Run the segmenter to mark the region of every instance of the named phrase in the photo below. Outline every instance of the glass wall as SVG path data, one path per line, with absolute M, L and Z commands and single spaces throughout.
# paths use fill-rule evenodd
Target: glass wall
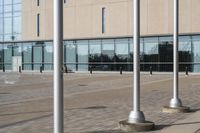
M 0 0 L 0 41 L 4 41 L 19 40 L 21 37 L 21 0 Z
M 133 71 L 133 47 L 132 38 L 116 38 L 114 39 L 105 39 L 83 40 L 73 40 L 65 41 L 63 46 L 64 50 L 64 64 L 69 71 L 87 71 L 91 68 L 95 71 L 119 71 L 122 67 L 123 71 Z M 12 42 L 14 43 L 6 42 L 0 44 L 0 70 L 4 66 L 6 70 L 12 70 L 12 60 L 13 56 L 22 56 L 22 70 L 34 70 L 39 71 L 41 66 L 44 71 L 53 70 L 53 46 L 52 41 L 41 41 L 39 42 Z M 141 71 L 149 71 L 150 67 L 155 71 L 165 71 L 163 72 L 173 71 L 173 40 L 172 36 L 164 36 L 162 37 L 142 37 L 140 40 L 140 66 Z M 187 67 L 188 71 L 196 72 L 200 72 L 200 34 L 195 36 L 180 36 L 179 41 L 179 71 L 185 71 Z

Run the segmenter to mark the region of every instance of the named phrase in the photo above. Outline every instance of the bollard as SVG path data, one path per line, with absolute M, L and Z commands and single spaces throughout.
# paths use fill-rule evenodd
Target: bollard
M 21 66 L 19 66 L 19 73 L 21 73 Z
M 122 75 L 122 70 L 123 70 L 121 66 L 120 68 L 120 75 Z
M 42 66 L 40 66 L 40 73 L 42 73 Z
M 185 67 L 185 75 L 188 76 L 188 67 Z
M 5 72 L 5 66 L 3 66 L 3 72 Z
M 90 71 L 90 74 L 92 74 L 92 66 L 89 67 Z
M 63 70 L 63 73 L 68 73 L 67 66 L 63 65 L 63 69 L 62 67 Z
M 150 77 L 152 74 L 152 66 L 150 66 Z

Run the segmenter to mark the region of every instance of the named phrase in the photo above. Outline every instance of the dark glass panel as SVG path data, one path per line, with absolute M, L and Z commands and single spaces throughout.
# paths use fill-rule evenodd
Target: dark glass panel
M 106 40 L 102 40 L 102 54 L 103 70 L 107 71 L 111 71 L 115 70 L 115 66 L 116 65 L 112 64 L 115 60 L 115 55 L 114 44 L 114 40 L 112 39 L 104 39 Z M 107 63 L 108 61 L 109 63 L 109 64 Z
M 100 61 L 101 63 L 101 40 L 90 40 L 89 43 L 89 58 L 90 68 L 92 68 L 94 70 L 102 70 L 101 66 L 102 68 Z

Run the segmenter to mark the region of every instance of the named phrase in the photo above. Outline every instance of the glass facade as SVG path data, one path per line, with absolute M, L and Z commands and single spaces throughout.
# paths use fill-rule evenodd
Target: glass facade
M 121 67 L 125 71 L 133 71 L 133 44 L 132 38 L 126 38 L 101 39 L 81 40 L 70 40 L 64 41 L 63 48 L 64 52 L 64 56 L 63 61 L 68 70 L 75 71 L 87 71 L 91 68 L 95 71 L 119 71 Z M 38 42 L 5 42 L 0 44 L 0 70 L 4 66 L 6 70 L 12 70 L 14 57 L 21 58 L 22 62 L 21 64 L 22 70 L 31 71 L 39 71 L 41 67 L 45 71 L 53 70 L 53 46 L 52 41 L 40 41 Z M 149 71 L 150 67 L 155 71 L 160 71 L 169 72 L 173 71 L 173 40 L 172 36 L 163 36 L 161 37 L 142 37 L 140 40 L 140 57 L 141 71 Z M 191 36 L 179 36 L 179 70 L 184 72 L 187 66 L 188 71 L 195 72 L 200 72 L 200 35 L 195 35 Z
M 0 0 L 0 41 L 8 41 L 19 40 L 21 37 L 21 0 Z

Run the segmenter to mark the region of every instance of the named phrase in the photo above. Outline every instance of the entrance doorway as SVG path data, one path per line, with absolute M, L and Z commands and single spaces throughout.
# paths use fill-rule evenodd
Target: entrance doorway
M 18 72 L 19 71 L 19 67 L 22 66 L 22 56 L 13 56 L 12 59 L 12 68 L 13 72 Z

